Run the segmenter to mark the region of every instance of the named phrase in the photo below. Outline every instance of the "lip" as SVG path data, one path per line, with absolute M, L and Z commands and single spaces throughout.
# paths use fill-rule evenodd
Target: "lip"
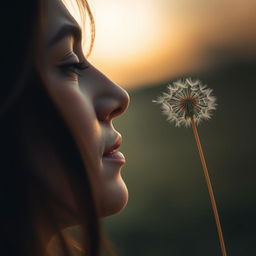
M 125 164 L 126 161 L 124 155 L 119 151 L 115 151 L 111 152 L 107 154 L 103 155 L 103 159 L 109 161 L 116 162 L 121 164 Z
M 120 162 L 118 163 L 124 164 L 126 161 L 124 155 L 117 149 L 121 146 L 122 142 L 122 136 L 119 134 L 118 134 L 115 141 L 111 146 L 106 148 L 103 154 L 103 159 L 106 160 L 116 162 Z

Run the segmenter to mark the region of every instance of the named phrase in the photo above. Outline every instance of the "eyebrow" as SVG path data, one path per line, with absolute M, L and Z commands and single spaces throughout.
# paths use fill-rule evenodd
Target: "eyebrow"
M 80 27 L 79 27 L 75 25 L 69 24 L 65 24 L 67 25 L 63 25 L 57 32 L 49 41 L 47 45 L 50 47 L 52 46 L 66 37 L 71 36 L 73 36 L 76 40 L 81 41 L 81 31 Z

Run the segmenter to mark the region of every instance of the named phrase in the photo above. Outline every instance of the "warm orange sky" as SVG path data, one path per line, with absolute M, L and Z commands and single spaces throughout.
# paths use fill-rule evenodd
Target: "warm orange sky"
M 255 49 L 256 42 L 255 25 L 256 1 L 252 0 L 128 0 L 89 0 L 96 21 L 96 42 L 90 61 L 114 81 L 125 87 L 130 87 L 154 84 L 185 73 L 201 70 L 218 61 L 223 61 L 233 55 L 250 56 Z

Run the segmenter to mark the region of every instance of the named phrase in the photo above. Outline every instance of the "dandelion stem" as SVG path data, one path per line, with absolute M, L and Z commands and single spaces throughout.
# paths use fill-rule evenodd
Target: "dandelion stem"
M 227 256 L 224 240 L 222 230 L 220 221 L 217 207 L 213 190 L 210 178 L 205 159 L 203 151 L 197 129 L 195 122 L 193 117 L 191 117 L 191 124 L 192 128 L 195 138 L 197 146 L 199 153 L 200 158 L 204 173 L 205 178 L 207 185 L 210 197 L 210 199 L 213 211 L 217 229 L 219 239 L 222 255 L 223 256 Z

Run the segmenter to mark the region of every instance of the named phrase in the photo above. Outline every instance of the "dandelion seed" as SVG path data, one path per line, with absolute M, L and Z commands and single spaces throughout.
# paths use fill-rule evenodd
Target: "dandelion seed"
M 201 162 L 210 198 L 218 234 L 222 256 L 227 256 L 222 230 L 215 198 L 211 182 L 202 147 L 196 124 L 200 123 L 203 119 L 204 120 L 210 119 L 213 110 L 215 110 L 217 105 L 216 102 L 216 98 L 212 95 L 212 91 L 213 90 L 209 89 L 198 80 L 193 81 L 192 79 L 188 78 L 183 81 L 181 80 L 175 82 L 171 85 L 168 85 L 168 92 L 165 92 L 155 100 L 152 101 L 161 105 L 162 112 L 167 116 L 167 120 L 174 124 L 178 127 L 182 125 L 186 127 L 191 126 L 193 131 Z
M 193 117 L 196 124 L 198 124 L 203 120 L 210 119 L 212 113 L 216 108 L 216 98 L 212 95 L 212 91 L 213 90 L 209 89 L 198 80 L 194 81 L 188 77 L 184 82 L 180 80 L 175 82 L 167 87 L 168 91 L 164 93 L 159 97 L 154 102 L 161 105 L 162 110 L 163 114 L 167 115 L 167 120 L 174 123 L 178 127 L 183 125 L 187 127 L 191 125 L 191 117 Z

